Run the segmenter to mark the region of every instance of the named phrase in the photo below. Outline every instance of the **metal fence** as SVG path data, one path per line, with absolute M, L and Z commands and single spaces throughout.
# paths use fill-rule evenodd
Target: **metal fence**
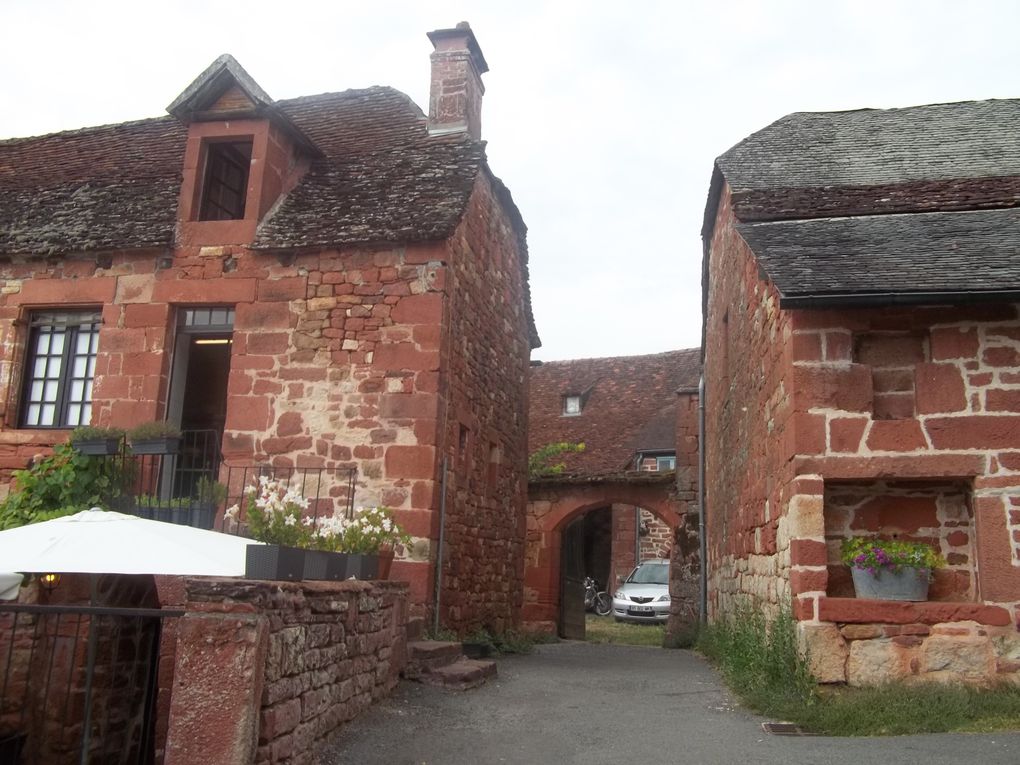
M 119 455 L 95 458 L 117 461 L 119 480 L 114 482 L 108 504 L 112 509 L 150 519 L 203 528 L 245 533 L 244 512 L 246 488 L 257 486 L 262 477 L 286 485 L 309 504 L 304 514 L 314 517 L 335 514 L 352 515 L 357 471 L 353 467 L 319 468 L 247 464 L 225 464 L 220 451 L 221 434 L 214 430 L 184 431 L 178 450 L 163 454 L 138 454 L 124 449 Z M 239 505 L 242 524 L 223 524 L 223 510 L 234 505 Z
M 95 763 L 106 765 L 149 764 L 155 760 L 155 716 L 161 636 L 169 621 L 175 622 L 183 611 L 60 605 L 0 604 L 0 762 L 48 765 Z

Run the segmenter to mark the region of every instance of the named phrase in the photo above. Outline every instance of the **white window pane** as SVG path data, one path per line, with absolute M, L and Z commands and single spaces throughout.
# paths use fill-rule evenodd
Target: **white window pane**
M 33 404 L 28 407 L 27 420 L 27 425 L 39 425 L 40 410 L 40 406 L 37 404 Z
M 86 357 L 82 356 L 75 356 L 73 364 L 73 369 L 72 373 L 73 377 L 82 378 L 86 376 L 88 361 Z
M 58 383 L 55 381 L 47 381 L 45 384 L 42 400 L 48 402 L 55 402 L 57 397 L 58 387 Z
M 94 355 L 98 349 L 98 330 L 97 330 L 90 333 L 90 353 Z
M 40 419 L 38 424 L 45 426 L 54 426 L 55 406 L 51 404 L 42 405 Z
M 82 406 L 82 417 L 81 424 L 89 424 L 91 421 L 91 417 L 92 407 L 90 403 L 88 403 Z
M 50 344 L 50 334 L 46 332 L 40 332 L 37 343 L 37 354 L 44 355 L 49 352 Z
M 85 388 L 85 395 L 84 400 L 91 402 L 92 398 L 93 381 L 91 379 L 87 381 Z
M 94 373 L 95 359 L 91 357 L 88 361 L 87 370 L 86 376 L 90 379 L 94 377 Z
M 215 309 L 211 311 L 210 318 L 210 324 L 215 325 L 223 325 L 226 321 L 226 310 L 222 309 Z
M 34 364 L 32 376 L 34 378 L 41 378 L 45 375 L 46 365 L 46 358 L 37 358 Z
M 77 337 L 75 352 L 81 355 L 87 355 L 89 351 L 90 345 L 91 333 L 80 332 Z
M 50 348 L 50 355 L 60 355 L 63 351 L 65 336 L 65 332 L 53 333 Z
M 71 384 L 70 397 L 71 401 L 79 402 L 82 401 L 85 389 L 84 381 L 75 381 Z
M 67 424 L 70 426 L 77 426 L 82 424 L 80 419 L 81 411 L 81 405 L 77 404 L 71 404 L 68 408 Z
M 29 398 L 32 401 L 37 401 L 41 400 L 43 391 L 43 381 L 36 381 L 32 383 Z

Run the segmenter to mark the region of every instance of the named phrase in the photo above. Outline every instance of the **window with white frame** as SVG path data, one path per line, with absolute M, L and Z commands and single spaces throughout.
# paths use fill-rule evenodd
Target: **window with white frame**
M 579 415 L 581 412 L 581 395 L 568 395 L 563 397 L 563 415 Z
M 659 471 L 675 470 L 676 464 L 676 457 L 671 455 L 669 456 L 658 456 L 656 459 L 656 470 Z
M 91 420 L 93 380 L 101 319 L 99 311 L 38 311 L 31 315 L 25 370 L 24 391 L 21 407 L 21 426 L 28 428 L 70 428 L 88 424 Z

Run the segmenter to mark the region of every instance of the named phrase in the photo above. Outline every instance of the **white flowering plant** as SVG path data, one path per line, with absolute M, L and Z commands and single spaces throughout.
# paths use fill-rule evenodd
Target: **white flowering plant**
M 393 512 L 390 508 L 379 506 L 380 507 L 357 508 L 354 519 L 346 522 L 343 534 L 342 548 L 344 552 L 355 553 L 378 553 L 380 549 L 410 544 L 410 538 L 393 519 Z
M 312 547 L 312 526 L 302 517 L 310 504 L 298 490 L 286 481 L 263 475 L 257 478 L 257 482 L 244 488 L 245 517 L 252 536 L 261 542 L 299 547 Z M 239 504 L 226 509 L 226 516 L 236 523 L 240 510 Z

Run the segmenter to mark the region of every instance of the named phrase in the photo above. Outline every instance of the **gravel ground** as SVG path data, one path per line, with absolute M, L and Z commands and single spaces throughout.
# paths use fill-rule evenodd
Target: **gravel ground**
M 873 738 L 790 737 L 764 734 L 760 719 L 737 706 L 707 662 L 691 652 L 639 647 L 566 642 L 539 646 L 532 655 L 500 658 L 498 679 L 469 692 L 448 691 L 404 682 L 390 698 L 350 723 L 330 752 L 319 761 L 324 765 L 386 763 L 390 765 L 479 765 L 493 763 L 571 765 L 631 764 L 754 765 L 760 764 L 883 765 L 894 763 L 1016 765 L 1020 762 L 1020 733 L 968 735 L 960 734 Z

